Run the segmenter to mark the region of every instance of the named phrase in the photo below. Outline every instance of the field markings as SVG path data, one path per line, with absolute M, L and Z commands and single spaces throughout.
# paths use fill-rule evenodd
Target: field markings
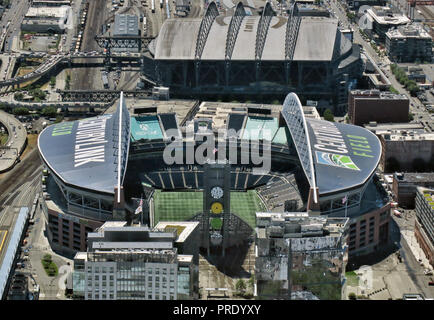
M 3 237 L 0 243 L 0 253 L 1 253 L 4 243 L 5 242 L 8 231 L 6 230 L 1 230 L 0 232 L 4 233 L 3 236 Z

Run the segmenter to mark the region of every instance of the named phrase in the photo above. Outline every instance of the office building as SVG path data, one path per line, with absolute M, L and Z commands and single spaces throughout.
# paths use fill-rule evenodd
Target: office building
M 430 189 L 421 187 L 417 187 L 416 198 L 416 211 L 415 232 L 415 236 L 418 242 L 429 262 L 434 267 L 434 189 Z
M 178 234 L 177 228 L 169 228 L 164 231 L 154 229 L 152 230 L 145 226 L 126 226 L 126 222 L 107 222 L 94 233 L 89 233 L 87 252 L 80 252 L 75 255 L 74 260 L 73 288 L 75 296 L 80 297 L 85 300 L 165 300 L 188 299 L 196 298 L 198 275 L 198 270 L 193 261 L 193 255 L 181 255 L 175 245 Z M 189 232 L 193 232 L 196 225 L 190 228 Z M 182 236 L 188 239 L 188 234 Z
M 372 25 L 372 32 L 374 32 L 380 41 L 385 41 L 387 31 L 391 28 L 410 23 L 410 19 L 401 13 L 389 7 L 374 6 L 366 10 L 366 17 L 369 21 L 369 24 Z M 371 32 L 371 29 L 366 31 Z
M 375 121 L 379 123 L 390 122 L 408 122 L 409 106 L 409 100 L 405 95 L 399 94 L 395 94 L 388 92 L 382 92 L 378 90 L 351 90 L 348 96 L 348 114 L 350 121 L 350 123 L 361 126 L 370 122 Z
M 432 56 L 432 38 L 428 32 L 424 29 L 422 25 L 414 24 L 409 25 L 405 25 L 389 30 L 386 34 L 385 42 L 387 54 L 392 61 L 399 62 L 414 62 L 417 60 L 421 62 L 424 61 L 431 62 Z

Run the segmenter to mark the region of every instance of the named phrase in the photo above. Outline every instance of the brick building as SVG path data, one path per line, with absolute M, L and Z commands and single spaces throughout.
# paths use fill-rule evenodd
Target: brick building
M 392 122 L 408 122 L 409 106 L 409 99 L 405 95 L 397 94 L 393 94 L 389 92 L 382 92 L 378 90 L 353 90 L 349 93 L 348 100 L 348 115 L 351 123 L 357 125 L 362 125 L 374 121 L 379 123 Z

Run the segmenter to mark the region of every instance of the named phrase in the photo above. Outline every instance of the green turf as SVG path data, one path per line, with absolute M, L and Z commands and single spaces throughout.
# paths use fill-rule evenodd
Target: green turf
M 8 139 L 8 134 L 6 134 L 0 133 L 0 145 L 2 145 L 6 144 L 6 143 Z
M 154 194 L 154 218 L 155 224 L 161 221 L 184 221 L 189 219 L 203 210 L 203 192 L 163 192 L 157 189 Z M 254 190 L 250 190 L 246 192 L 231 192 L 231 212 L 237 215 L 253 228 L 255 227 L 255 213 L 266 210 Z
M 348 271 L 350 272 L 346 272 L 345 275 L 347 279 L 347 282 L 349 286 L 358 286 L 359 281 L 358 278 L 357 274 L 353 271 Z

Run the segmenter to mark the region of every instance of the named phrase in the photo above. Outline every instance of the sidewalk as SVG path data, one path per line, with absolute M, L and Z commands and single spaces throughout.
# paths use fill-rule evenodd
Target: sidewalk
M 420 247 L 418 243 L 414 234 L 414 230 L 402 230 L 401 233 L 402 236 L 406 241 L 412 252 L 417 261 L 422 260 L 423 266 L 426 270 L 427 269 L 433 270 L 433 268 L 430 264 L 424 253 Z

